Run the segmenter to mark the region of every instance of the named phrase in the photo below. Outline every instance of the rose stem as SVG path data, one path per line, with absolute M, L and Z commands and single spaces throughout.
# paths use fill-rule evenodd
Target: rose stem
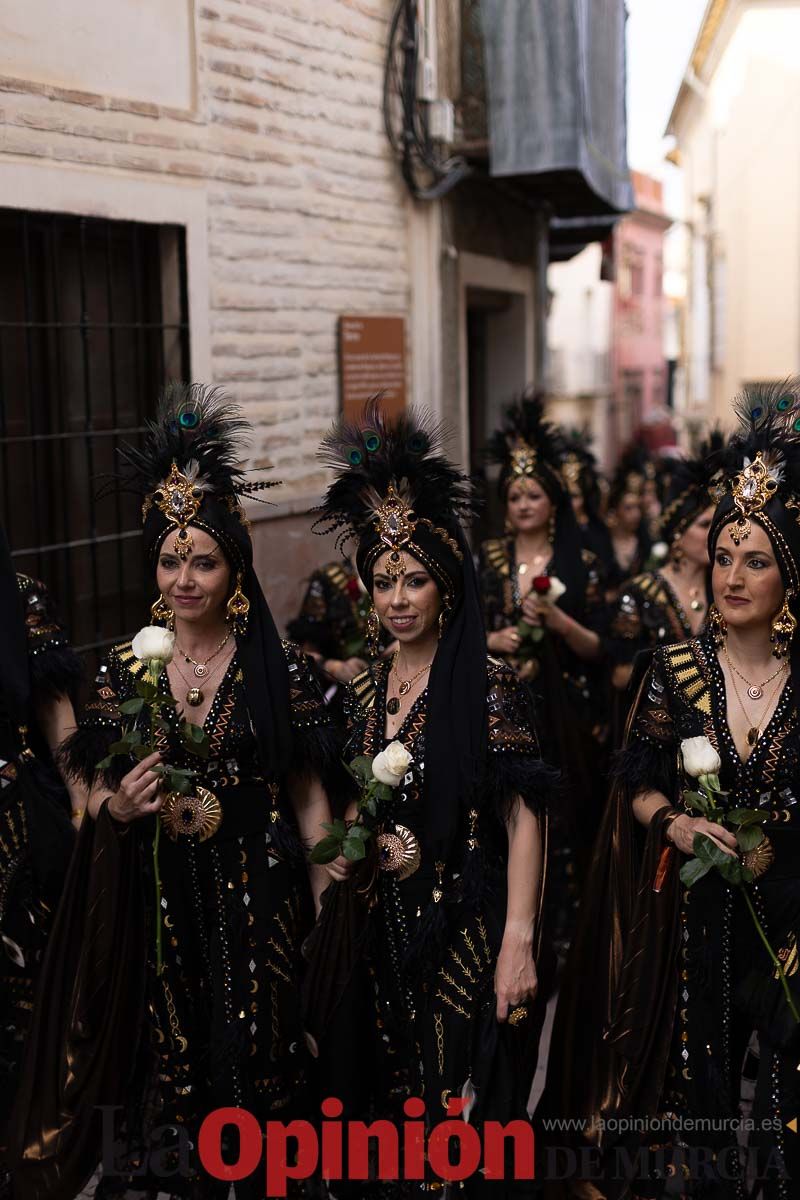
M 773 950 L 766 936 L 753 906 L 746 887 L 740 886 L 757 931 L 768 953 L 778 972 L 789 1008 L 796 1023 L 800 1023 L 800 1017 L 793 1001 L 782 965 Z

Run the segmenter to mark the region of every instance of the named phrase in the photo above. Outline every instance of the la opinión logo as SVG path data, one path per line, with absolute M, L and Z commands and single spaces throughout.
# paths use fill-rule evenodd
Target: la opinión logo
M 529 1122 L 521 1119 L 505 1123 L 485 1121 L 479 1130 L 462 1117 L 468 1101 L 455 1097 L 448 1101 L 446 1119 L 426 1128 L 424 1102 L 418 1097 L 407 1098 L 402 1109 L 406 1119 L 400 1123 L 379 1119 L 373 1121 L 343 1120 L 343 1103 L 334 1096 L 323 1101 L 319 1123 L 301 1119 L 284 1122 L 269 1120 L 262 1125 L 251 1112 L 234 1106 L 215 1109 L 204 1118 L 198 1134 L 197 1154 L 203 1170 L 213 1178 L 232 1184 L 264 1171 L 265 1197 L 286 1198 L 288 1182 L 320 1175 L 327 1181 L 364 1181 L 375 1177 L 384 1181 L 423 1181 L 432 1174 L 444 1182 L 461 1182 L 480 1172 L 486 1180 L 529 1180 L 534 1178 L 534 1131 Z M 186 1174 L 189 1147 L 178 1147 L 179 1165 L 168 1174 Z M 104 1154 L 104 1175 L 114 1175 L 113 1154 Z M 231 1131 L 238 1132 L 237 1160 L 231 1162 Z M 148 1163 L 151 1174 L 167 1174 L 154 1168 L 156 1153 Z M 108 1131 L 108 1112 L 104 1112 L 104 1136 Z M 188 1138 L 187 1130 L 180 1128 L 179 1137 Z

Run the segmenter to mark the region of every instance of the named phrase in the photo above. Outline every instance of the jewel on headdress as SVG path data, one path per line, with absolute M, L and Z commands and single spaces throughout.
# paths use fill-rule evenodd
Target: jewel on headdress
M 749 537 L 751 530 L 750 515 L 760 512 L 776 491 L 781 477 L 780 468 L 771 468 L 765 463 L 762 451 L 758 451 L 753 461 L 745 457 L 742 471 L 735 478 L 732 491 L 735 505 L 741 515 L 730 525 L 730 536 L 736 546 Z
M 537 454 L 535 448 L 520 439 L 512 449 L 510 457 L 511 472 L 512 478 L 535 477 L 537 465 Z
M 577 497 L 581 495 L 580 482 L 582 466 L 581 462 L 577 455 L 573 453 L 569 453 L 563 461 L 561 471 L 567 488 L 571 495 Z
M 169 475 L 153 494 L 153 501 L 165 517 L 178 528 L 173 547 L 175 554 L 184 561 L 188 558 L 193 546 L 193 540 L 187 528 L 197 515 L 203 499 L 203 490 L 195 478 L 181 472 L 173 459 Z
M 405 573 L 406 568 L 402 550 L 411 541 L 416 523 L 411 505 L 398 494 L 393 485 L 390 484 L 386 495 L 375 511 L 376 528 L 381 541 L 389 551 L 386 571 L 392 580 Z

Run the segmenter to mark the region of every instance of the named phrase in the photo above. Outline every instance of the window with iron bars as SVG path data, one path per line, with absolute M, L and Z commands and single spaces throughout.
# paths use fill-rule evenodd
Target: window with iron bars
M 95 657 L 145 623 L 154 588 L 142 560 L 139 499 L 113 489 L 102 499 L 97 493 L 119 467 L 117 449 L 122 442 L 138 442 L 164 381 L 190 377 L 184 230 L 180 227 L 7 209 L 0 209 L 0 511 L 18 571 L 42 579 L 51 591 L 77 648 Z

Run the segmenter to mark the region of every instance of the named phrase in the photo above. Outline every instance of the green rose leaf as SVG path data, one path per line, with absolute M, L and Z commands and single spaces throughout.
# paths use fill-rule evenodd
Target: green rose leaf
M 109 747 L 109 752 L 110 756 L 129 754 L 132 750 L 134 744 L 127 737 L 112 743 Z
M 374 795 L 376 800 L 386 802 L 392 799 L 394 790 L 390 785 L 383 783 L 378 783 L 374 789 Z
M 767 819 L 768 814 L 759 810 L 744 808 L 736 808 L 730 810 L 727 814 L 727 818 L 731 823 L 742 826 L 746 826 L 763 823 Z
M 113 762 L 113 755 L 110 755 L 96 763 L 95 768 L 97 770 L 104 770 L 112 766 Z
M 366 756 L 358 756 L 352 760 L 349 765 L 349 769 L 354 776 L 363 783 L 368 783 L 373 779 L 372 768 L 372 759 Z
M 692 810 L 698 812 L 704 816 L 707 812 L 709 807 L 707 799 L 701 793 L 694 791 L 684 791 L 683 798 Z
M 725 855 L 724 862 L 718 863 L 718 869 L 720 873 L 727 882 L 733 885 L 738 885 L 742 883 L 743 879 L 742 874 L 743 869 L 740 859 Z
M 765 835 L 763 829 L 759 826 L 743 826 L 736 834 L 737 842 L 741 850 L 745 852 L 755 849 L 764 839 Z
M 680 878 L 685 887 L 690 888 L 711 870 L 711 865 L 702 861 L 697 858 L 692 858 L 683 864 L 680 871 Z
M 141 678 L 136 681 L 135 689 L 138 696 L 146 700 L 153 700 L 158 694 L 158 687 L 144 678 Z
M 152 752 L 149 746 L 139 745 L 133 746 L 131 751 L 136 758 L 141 761 L 148 757 Z
M 364 825 L 358 824 L 354 824 L 350 826 L 348 833 L 348 837 L 358 839 L 363 841 L 367 839 L 371 836 L 371 832 Z
M 126 715 L 132 715 L 141 711 L 145 704 L 145 700 L 141 697 L 137 697 L 126 701 L 120 705 L 120 712 Z
M 341 847 L 341 840 L 331 835 L 320 840 L 312 849 L 309 856 L 311 862 L 319 865 L 323 865 L 331 862 L 339 856 Z
M 343 844 L 342 851 L 345 858 L 349 861 L 353 862 L 363 860 L 366 854 L 366 849 L 362 839 L 353 839 L 347 838 Z

